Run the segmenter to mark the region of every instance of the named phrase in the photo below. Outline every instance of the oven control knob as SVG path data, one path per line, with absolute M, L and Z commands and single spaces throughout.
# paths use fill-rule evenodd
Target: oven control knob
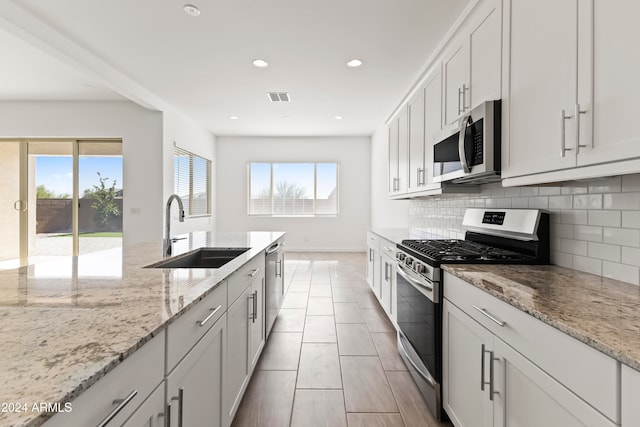
M 413 258 L 408 256 L 406 256 L 404 260 L 405 265 L 409 266 L 410 267 L 413 263 Z
M 427 272 L 427 269 L 425 265 L 421 264 L 416 264 L 414 267 L 416 272 L 420 274 L 423 274 Z
M 396 254 L 396 258 L 401 261 L 402 261 L 406 258 L 406 254 L 402 253 L 403 252 L 399 252 L 397 253 Z

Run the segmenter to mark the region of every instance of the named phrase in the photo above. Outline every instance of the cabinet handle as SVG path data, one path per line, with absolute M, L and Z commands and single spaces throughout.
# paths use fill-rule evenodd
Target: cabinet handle
M 179 391 L 178 395 L 176 398 L 175 396 L 171 398 L 171 402 L 177 400 L 178 402 L 178 427 L 183 427 L 183 414 L 184 392 L 184 387 L 180 387 L 178 391 Z
M 165 427 L 170 427 L 171 425 L 171 404 L 169 401 L 166 406 L 165 425 Z
M 425 185 L 425 169 L 423 168 L 417 168 L 417 184 L 418 186 L 422 186 Z
M 473 305 L 474 310 L 475 309 L 491 320 L 495 323 L 499 325 L 500 327 L 504 327 L 506 324 L 506 322 L 500 320 L 495 317 L 489 313 L 486 309 Z
M 579 153 L 581 147 L 584 148 L 588 146 L 585 144 L 580 145 L 580 116 L 581 114 L 585 114 L 588 112 L 585 110 L 580 110 L 580 105 L 576 103 L 575 107 L 576 129 L 576 154 L 580 154 Z
M 489 400 L 492 401 L 494 400 L 494 393 L 495 395 L 494 386 L 494 360 L 496 360 L 494 357 L 494 352 L 492 351 L 488 351 L 490 357 L 489 364 L 490 362 L 489 371 L 490 369 L 489 377 L 490 375 L 489 382 Z
M 195 322 L 201 327 L 202 327 L 215 315 L 217 311 L 221 309 L 221 305 L 220 305 L 214 309 L 212 308 L 211 307 L 211 312 L 205 319 Z
M 466 93 L 469 89 L 470 88 L 466 86 L 466 83 L 464 83 L 462 87 L 462 112 L 466 111 L 468 107 L 467 108 L 466 97 Z
M 462 88 L 458 88 L 458 115 L 459 115 L 463 112 L 463 108 L 461 108 L 461 104 Z
M 119 412 L 121 412 L 128 403 L 139 393 L 135 389 L 129 393 L 124 399 L 117 399 L 113 400 L 113 404 L 119 405 L 111 411 L 98 425 L 98 427 L 104 427 L 117 416 Z
M 253 272 L 249 273 L 248 272 L 248 276 L 253 277 L 257 274 L 260 269 L 258 268 L 255 269 L 251 271 Z
M 485 352 L 486 352 L 485 348 L 485 344 L 481 344 L 481 372 L 480 387 L 481 391 L 485 391 L 485 385 L 487 384 L 485 380 L 485 372 L 484 368 L 485 364 Z
M 254 324 L 257 319 L 257 296 L 258 290 L 254 291 L 253 302 L 253 317 L 252 321 Z
M 371 248 L 369 248 L 369 261 L 372 262 L 373 262 L 373 249 Z
M 566 145 L 566 121 L 574 117 L 570 115 L 566 116 L 566 112 L 563 108 L 563 110 L 561 110 L 561 143 L 561 157 L 565 157 L 565 152 L 567 151 L 571 151 L 574 149 L 572 148 L 567 148 Z
M 278 277 L 282 277 L 282 260 L 277 260 L 275 264 L 276 268 L 275 276 Z M 278 271 L 278 266 L 280 267 L 279 272 Z

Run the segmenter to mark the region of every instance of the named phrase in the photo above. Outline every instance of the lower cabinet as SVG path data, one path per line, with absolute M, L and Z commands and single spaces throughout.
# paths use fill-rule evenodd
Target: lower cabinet
M 604 416 L 582 398 L 578 393 L 548 374 L 525 355 L 516 350 L 473 317 L 475 313 L 465 312 L 447 298 L 446 288 L 451 282 L 446 282 L 443 312 L 443 406 L 456 427 L 494 426 L 501 427 L 515 426 L 524 427 L 555 426 L 571 427 L 576 426 L 613 426 L 618 425 Z M 529 332 L 533 339 L 547 340 L 548 345 L 553 345 L 554 337 L 546 337 L 536 330 Z M 516 319 L 512 324 L 508 321 L 503 323 L 503 327 L 512 329 L 519 324 Z M 582 356 L 576 352 L 575 356 L 578 360 Z M 556 351 L 563 351 L 562 346 L 558 346 Z M 577 366 L 583 361 L 576 360 Z M 566 336 L 567 341 L 574 339 Z
M 250 337 L 249 354 L 249 359 L 252 369 L 257 363 L 265 342 L 265 319 L 264 312 L 265 278 L 263 273 L 261 276 L 256 278 L 252 283 L 250 301 L 252 305 L 250 308 L 249 333 Z
M 167 400 L 166 405 L 169 416 L 169 426 L 198 427 L 203 426 L 218 427 L 225 426 L 226 419 L 223 410 L 223 399 L 225 363 L 225 344 L 227 340 L 227 318 L 224 314 L 208 331 L 196 345 L 167 377 Z M 131 423 L 132 427 L 140 425 Z
M 163 381 L 147 399 L 121 427 L 166 427 L 164 396 L 165 387 Z
M 638 396 L 640 396 L 640 372 L 633 369 L 625 365 L 622 365 L 621 382 L 621 402 L 622 421 L 621 426 L 624 427 L 640 426 L 640 405 L 638 405 Z
M 379 298 L 382 307 L 389 317 L 395 322 L 397 322 L 395 303 L 397 299 L 396 274 L 395 271 L 395 254 L 394 245 L 384 240 L 381 240 L 381 268 L 380 279 L 381 285 Z
M 379 237 L 373 233 L 369 232 L 367 234 L 367 254 L 366 277 L 367 282 L 379 299 L 380 297 L 380 289 L 381 283 L 380 270 Z

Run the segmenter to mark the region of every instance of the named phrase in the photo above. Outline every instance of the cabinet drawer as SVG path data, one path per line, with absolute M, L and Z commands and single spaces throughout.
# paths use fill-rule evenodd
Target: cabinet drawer
M 264 271 L 265 265 L 265 257 L 264 252 L 250 260 L 230 276 L 228 278 L 228 306 L 231 306 L 236 299 L 240 296 L 250 283 Z
M 619 418 L 616 399 L 618 387 L 617 361 L 553 327 L 494 297 L 459 278 L 445 272 L 443 285 L 445 297 L 454 304 L 555 379 L 612 420 L 618 422 Z M 484 310 L 498 320 L 504 322 L 504 326 L 500 326 L 478 310 L 474 306 Z
M 378 248 L 380 237 L 374 233 L 369 231 L 367 233 L 367 245 L 370 247 Z
M 205 298 L 198 302 L 174 322 L 168 326 L 167 333 L 167 373 L 172 371 L 176 365 L 201 338 L 218 319 L 226 312 L 227 306 L 227 281 L 223 281 L 208 295 Z
M 59 413 L 45 423 L 45 427 L 96 426 L 118 407 L 112 402 L 117 399 L 124 399 L 136 392 L 134 396 L 123 407 L 108 425 L 112 426 L 121 425 L 145 400 L 162 381 L 164 374 L 164 351 L 165 339 L 164 330 L 161 333 L 145 344 L 87 390 L 72 401 L 72 411 L 67 413 Z
M 379 238 L 379 245 L 381 253 L 386 255 L 395 260 L 395 256 L 396 244 L 390 241 L 383 238 Z

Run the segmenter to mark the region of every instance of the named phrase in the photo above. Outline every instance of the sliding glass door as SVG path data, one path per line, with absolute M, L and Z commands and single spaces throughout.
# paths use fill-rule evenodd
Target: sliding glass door
M 111 249 L 122 245 L 122 141 L 106 140 L 76 140 L 48 139 L 26 140 L 0 140 L 0 179 L 3 184 L 0 190 L 0 224 L 3 230 L 3 237 L 0 241 L 0 269 L 12 268 L 59 257 Z

